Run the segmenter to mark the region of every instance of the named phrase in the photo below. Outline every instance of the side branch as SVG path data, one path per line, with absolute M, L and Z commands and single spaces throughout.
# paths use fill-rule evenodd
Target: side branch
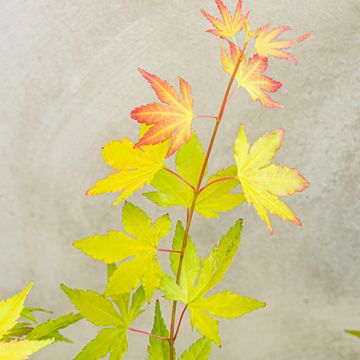
M 177 337 L 180 329 L 183 318 L 188 307 L 188 305 L 186 305 L 183 310 L 180 317 L 177 327 L 174 337 L 174 339 L 175 341 Z
M 140 330 L 133 328 L 130 327 L 126 330 L 131 331 L 137 333 L 143 334 L 147 336 L 153 337 L 164 341 L 170 341 L 170 338 L 163 337 L 158 335 L 154 334 L 141 330 Z
M 157 251 L 160 252 L 175 253 L 179 254 L 183 254 L 183 251 L 179 250 L 166 249 L 162 248 L 158 248 Z
M 197 118 L 199 118 L 208 119 L 206 118 L 211 119 L 217 119 L 217 118 L 216 116 L 206 115 L 198 115 L 194 117 Z
M 220 178 L 213 181 L 207 184 L 201 188 L 199 192 L 201 193 L 204 190 L 208 187 L 216 183 L 225 181 L 230 180 L 235 180 L 238 178 L 234 177 L 223 177 L 225 178 Z
M 178 178 L 188 186 L 194 191 L 195 191 L 195 187 L 189 182 L 181 176 L 181 175 L 174 171 L 166 167 L 163 168 L 163 169 L 168 172 L 172 174 Z

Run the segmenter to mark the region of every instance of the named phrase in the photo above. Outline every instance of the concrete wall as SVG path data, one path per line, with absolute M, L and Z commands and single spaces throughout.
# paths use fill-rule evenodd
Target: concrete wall
M 219 41 L 203 31 L 209 27 L 199 12 L 200 6 L 215 11 L 212 1 L 176 0 L 60 0 L 2 0 L 0 16 L 0 134 L 1 138 L 0 215 L 1 246 L 0 257 L 0 297 L 4 298 L 24 287 L 32 279 L 36 284 L 27 303 L 63 314 L 74 309 L 59 289 L 60 282 L 75 287 L 101 290 L 105 282 L 104 266 L 91 260 L 72 248 L 72 240 L 120 227 L 121 206 L 110 208 L 114 195 L 88 199 L 83 192 L 98 179 L 110 172 L 100 158 L 101 145 L 122 136 L 136 137 L 136 126 L 128 114 L 134 107 L 154 100 L 152 91 L 135 70 L 141 66 L 174 83 L 178 74 L 184 76 L 193 86 L 196 113 L 216 113 L 228 80 L 219 63 Z M 356 0 L 258 0 L 245 2 L 250 9 L 253 27 L 269 22 L 275 25 L 293 25 L 294 31 L 288 35 L 294 38 L 309 30 L 315 33 L 308 41 L 291 50 L 301 63 L 297 66 L 285 61 L 272 59 L 268 74 L 285 85 L 274 97 L 287 106 L 282 110 L 265 110 L 241 90 L 228 107 L 211 160 L 211 171 L 231 163 L 233 142 L 240 123 L 244 122 L 252 140 L 267 131 L 282 127 L 286 130 L 285 143 L 277 158 L 281 162 L 300 168 L 312 185 L 306 192 L 287 201 L 303 221 L 302 229 L 273 218 L 275 234 L 271 237 L 253 210 L 243 206 L 223 216 L 221 220 L 205 220 L 196 215 L 191 232 L 203 255 L 239 216 L 245 218 L 245 228 L 239 253 L 221 289 L 229 288 L 268 302 L 267 308 L 232 322 L 224 321 L 221 326 L 223 349 L 213 351 L 212 359 L 279 360 L 352 360 L 360 358 L 360 342 L 342 332 L 346 328 L 360 328 L 360 283 L 359 202 L 360 152 L 359 95 L 360 2 Z M 65 332 L 75 341 L 75 345 L 55 344 L 33 358 L 41 360 L 70 360 L 97 331 L 84 321 Z M 128 359 L 144 359 L 147 338 L 131 334 Z M 208 142 L 211 120 L 196 120 L 193 125 L 204 141 Z M 197 334 L 186 328 L 182 331 L 178 345 L 181 352 Z M 131 198 L 154 215 L 164 212 L 139 196 Z M 149 312 L 135 325 L 150 330 L 153 315 Z M 184 217 L 183 210 L 172 211 L 173 220 Z M 170 310 L 167 306 L 163 312 L 169 317 Z

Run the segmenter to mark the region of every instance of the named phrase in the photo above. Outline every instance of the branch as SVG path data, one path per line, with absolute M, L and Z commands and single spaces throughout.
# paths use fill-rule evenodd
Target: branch
M 195 187 L 180 175 L 176 172 L 166 167 L 162 168 L 166 171 L 167 171 L 175 176 L 185 183 L 187 185 L 194 191 L 195 191 Z
M 192 204 L 188 212 L 186 228 L 183 241 L 182 247 L 181 251 L 185 252 L 186 247 L 191 223 L 197 199 L 205 173 L 209 159 L 220 123 L 222 120 L 225 110 L 231 88 L 240 65 L 244 58 L 244 53 L 250 39 L 251 38 L 247 37 L 244 44 L 237 62 L 227 87 L 216 122 L 210 142 L 208 148 L 201 171 L 196 188 L 194 190 L 194 194 Z M 175 324 L 177 305 L 177 301 L 173 301 L 172 312 L 171 316 L 170 339 L 170 360 L 174 360 L 174 344 L 175 340 L 174 336 Z M 180 255 L 180 256 L 176 280 L 179 285 L 181 274 L 184 254 Z

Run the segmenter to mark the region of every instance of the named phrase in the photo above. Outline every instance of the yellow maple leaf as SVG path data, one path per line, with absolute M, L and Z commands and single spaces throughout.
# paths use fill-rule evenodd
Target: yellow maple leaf
M 221 16 L 222 20 L 219 19 L 202 9 L 201 11 L 204 16 L 215 28 L 206 31 L 210 33 L 221 38 L 233 38 L 237 33 L 241 31 L 244 26 L 248 16 L 248 11 L 243 17 L 242 12 L 242 0 L 238 0 L 236 8 L 233 16 L 231 15 L 229 10 L 225 4 L 220 0 L 214 0 L 217 6 Z
M 268 133 L 262 136 L 250 147 L 249 143 L 242 124 L 238 137 L 235 142 L 235 150 L 234 157 L 237 164 L 238 178 L 241 183 L 245 197 L 249 204 L 252 203 L 260 217 L 267 225 L 272 234 L 272 226 L 269 217 L 268 212 L 277 216 L 284 220 L 294 223 L 301 226 L 301 222 L 285 203 L 278 199 L 279 196 L 293 195 L 297 192 L 304 191 L 309 185 L 306 179 L 295 169 L 290 168 L 286 166 L 270 163 L 274 156 L 281 146 L 283 141 L 283 129 L 276 130 L 272 133 Z
M 260 57 L 265 57 L 271 56 L 276 57 L 282 59 L 287 59 L 296 64 L 298 63 L 295 57 L 288 53 L 282 50 L 291 47 L 296 44 L 306 40 L 312 33 L 310 32 L 307 33 L 295 40 L 285 40 L 275 41 L 277 37 L 281 35 L 282 33 L 291 29 L 291 27 L 287 26 L 281 26 L 270 30 L 270 25 L 265 25 L 258 29 L 255 40 L 255 48 Z
M 268 68 L 268 59 L 260 57 L 257 53 L 254 56 L 248 59 L 244 59 L 241 63 L 238 71 L 236 75 L 238 86 L 244 88 L 249 94 L 254 101 L 258 100 L 262 105 L 268 108 L 282 108 L 283 106 L 272 99 L 268 94 L 277 92 L 282 86 L 281 82 L 275 80 L 263 74 L 263 72 Z M 230 52 L 229 55 L 224 45 L 222 46 L 221 53 L 221 59 L 225 72 L 232 74 L 241 53 L 238 47 L 233 42 L 229 41 Z
M 27 287 L 18 294 L 6 300 L 0 302 L 0 338 L 15 326 L 17 321 L 21 314 L 21 312 L 24 308 L 24 302 L 33 285 L 31 282 Z M 0 341 L 0 360 L 20 360 L 27 359 L 30 355 L 53 342 L 53 338 L 48 340 L 41 341 L 19 340 L 15 340 L 8 342 L 4 342 Z
M 170 232 L 171 224 L 169 216 L 165 215 L 159 218 L 153 223 L 147 214 L 139 208 L 126 201 L 123 208 L 123 221 L 124 229 L 130 236 L 123 232 L 113 230 L 108 232 L 108 234 L 91 236 L 82 240 L 78 240 L 73 243 L 75 247 L 94 259 L 101 260 L 106 264 L 110 264 L 121 261 L 123 261 L 112 274 L 109 279 L 106 291 L 106 295 L 111 295 L 125 294 L 131 292 L 142 281 L 147 299 L 150 301 L 160 281 L 162 270 L 159 262 L 157 258 L 157 254 L 159 242 Z
M 120 196 L 116 200 L 113 205 L 116 205 L 133 194 L 137 190 L 150 183 L 155 175 L 163 166 L 168 149 L 168 142 L 166 142 L 155 145 L 144 146 L 140 148 L 134 148 L 134 143 L 125 137 L 120 140 L 113 140 L 103 148 L 102 156 L 105 163 L 118 172 L 111 174 L 105 178 L 98 181 L 92 188 L 87 191 L 86 195 L 98 195 L 113 192 L 121 192 Z
M 0 342 L 0 360 L 23 360 L 28 359 L 29 356 L 38 351 L 49 344 L 53 342 L 53 338 L 49 340 L 45 340 L 37 341 L 24 340 L 7 342 Z
M 6 300 L 0 302 L 0 337 L 5 334 L 14 326 L 15 326 L 18 319 L 24 307 L 24 302 L 28 293 L 31 289 L 33 285 L 31 282 L 27 287 L 18 294 Z

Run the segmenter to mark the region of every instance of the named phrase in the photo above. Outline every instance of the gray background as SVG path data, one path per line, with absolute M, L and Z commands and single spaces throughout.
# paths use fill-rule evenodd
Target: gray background
M 0 297 L 4 298 L 20 290 L 32 279 L 36 282 L 27 304 L 44 306 L 59 315 L 74 309 L 58 287 L 63 282 L 72 287 L 102 289 L 105 282 L 104 264 L 94 262 L 72 247 L 73 240 L 120 227 L 121 206 L 110 208 L 114 195 L 90 198 L 84 196 L 85 190 L 110 171 L 100 159 L 101 146 L 124 135 L 135 139 L 137 127 L 128 114 L 134 107 L 155 100 L 151 90 L 135 69 L 140 66 L 174 83 L 177 75 L 182 75 L 192 84 L 196 113 L 216 114 L 228 80 L 219 63 L 219 40 L 203 31 L 209 27 L 198 11 L 200 7 L 215 11 L 213 1 L 137 0 L 61 0 L 1 0 L 0 41 L 1 154 L 0 199 L 1 248 Z M 251 23 L 253 27 L 269 22 L 274 25 L 292 25 L 295 30 L 287 35 L 294 38 L 310 30 L 315 33 L 309 40 L 291 50 L 301 63 L 297 66 L 285 61 L 273 60 L 267 74 L 283 82 L 284 86 L 274 97 L 286 106 L 283 110 L 267 110 L 252 102 L 245 92 L 239 91 L 228 107 L 211 160 L 211 171 L 232 163 L 233 142 L 240 123 L 244 122 L 252 141 L 266 131 L 282 127 L 286 130 L 285 143 L 276 160 L 301 169 L 312 185 L 307 191 L 287 201 L 303 221 L 302 229 L 273 218 L 275 234 L 271 237 L 253 209 L 243 206 L 222 216 L 221 220 L 205 220 L 196 215 L 191 231 L 192 237 L 198 241 L 201 253 L 205 254 L 239 216 L 246 220 L 240 252 L 220 289 L 232 289 L 268 302 L 267 308 L 234 321 L 223 321 L 221 325 L 222 350 L 214 349 L 212 358 L 256 360 L 359 359 L 360 342 L 342 332 L 344 328 L 360 328 L 359 235 L 359 91 L 359 56 L 360 2 L 356 0 L 249 1 L 245 4 L 251 9 Z M 97 331 L 92 325 L 83 321 L 65 332 L 75 341 L 74 345 L 56 344 L 36 355 L 34 359 L 70 360 Z M 144 359 L 146 337 L 130 334 L 130 350 L 127 359 Z M 194 120 L 194 126 L 206 144 L 210 136 L 211 120 Z M 178 342 L 179 350 L 184 349 L 198 334 L 185 327 Z M 131 199 L 152 214 L 164 213 L 139 195 Z M 135 325 L 150 330 L 152 319 L 151 312 Z M 180 208 L 171 212 L 173 221 L 185 215 Z M 163 314 L 169 319 L 170 308 L 166 307 Z

